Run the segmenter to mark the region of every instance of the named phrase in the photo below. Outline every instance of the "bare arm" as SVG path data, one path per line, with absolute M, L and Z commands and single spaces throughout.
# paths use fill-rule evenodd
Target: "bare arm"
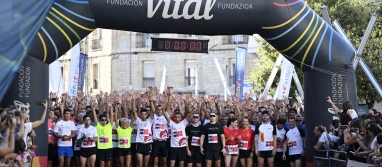
M 47 104 L 48 106 L 46 99 L 44 104 L 43 102 L 44 110 L 40 120 L 32 122 L 32 129 L 35 128 L 36 128 L 44 123 L 45 121 L 47 109 Z
M 336 115 L 338 115 L 338 111 L 339 113 L 340 111 L 337 107 L 332 101 L 330 97 L 328 95 L 328 100 L 327 100 L 331 105 Z
M 93 115 L 93 120 L 95 124 L 96 127 L 98 124 L 98 120 L 96 114 L 95 107 L 92 107 Z

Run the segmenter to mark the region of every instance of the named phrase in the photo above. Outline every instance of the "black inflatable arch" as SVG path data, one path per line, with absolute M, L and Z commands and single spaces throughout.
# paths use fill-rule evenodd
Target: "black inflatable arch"
M 33 42 L 28 55 L 49 64 L 67 51 L 96 28 L 103 28 L 152 33 L 176 33 L 210 35 L 225 35 L 242 34 L 251 35 L 257 33 L 288 58 L 296 67 L 304 72 L 304 82 L 306 121 L 307 161 L 310 166 L 313 161 L 313 147 L 317 140 L 314 136 L 313 129 L 316 124 L 329 125 L 334 116 L 328 110 L 329 106 L 324 99 L 327 96 L 332 96 L 335 103 L 340 104 L 345 100 L 349 100 L 357 107 L 355 71 L 349 66 L 355 55 L 353 48 L 319 16 L 301 0 L 171 0 L 56 0 L 52 6 L 40 31 L 41 38 L 36 37 Z

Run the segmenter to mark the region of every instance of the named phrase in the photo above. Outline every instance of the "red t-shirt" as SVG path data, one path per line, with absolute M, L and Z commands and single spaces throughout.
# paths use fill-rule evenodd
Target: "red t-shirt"
M 53 130 L 56 123 L 57 122 L 53 122 L 48 120 L 48 142 L 54 145 L 55 143 L 55 138 L 53 136 Z
M 228 140 L 226 143 L 226 145 L 234 145 L 238 144 L 237 139 L 238 141 L 238 137 L 240 134 L 239 130 L 234 129 L 232 130 L 228 128 L 224 128 L 224 131 L 225 139 L 228 139 L 232 137 L 235 139 L 233 140 Z
M 239 144 L 239 149 L 246 150 L 251 150 L 252 148 L 254 137 L 254 131 L 250 128 L 249 128 L 246 130 L 240 129 L 239 132 L 241 135 L 241 139 L 242 139 L 240 143 Z

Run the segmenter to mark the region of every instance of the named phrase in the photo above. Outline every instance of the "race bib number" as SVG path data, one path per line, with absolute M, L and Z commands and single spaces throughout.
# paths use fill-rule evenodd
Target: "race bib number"
M 209 134 L 208 137 L 208 142 L 211 143 L 218 143 L 218 138 L 217 134 Z
M 142 135 L 146 137 L 147 136 L 149 136 L 149 130 L 147 129 L 140 129 L 140 135 Z
M 239 149 L 246 150 L 248 149 L 248 141 L 241 140 L 243 141 L 240 142 Z
M 194 146 L 200 146 L 200 137 L 197 137 L 193 136 L 192 138 L 191 145 Z
M 165 125 L 163 124 L 155 124 L 155 130 L 158 131 L 164 131 L 165 129 Z
M 83 143 L 84 146 L 91 146 L 92 145 L 92 141 L 90 140 L 84 140 Z
M 152 136 L 151 135 L 149 136 L 144 136 L 144 142 L 152 142 Z
M 120 146 L 128 146 L 128 138 L 120 138 L 119 141 Z
M 274 142 L 272 141 L 266 141 L 265 145 L 266 149 L 273 149 L 274 145 Z
M 277 143 L 276 149 L 282 149 L 283 147 L 282 143 L 278 142 Z
M 239 151 L 238 146 L 239 145 L 226 145 L 227 153 L 228 154 L 232 155 L 230 154 L 236 154 L 237 156 L 238 152 L 238 149 Z
M 174 134 L 174 137 L 179 138 L 183 136 L 182 134 L 182 130 L 180 129 L 175 129 L 177 130 L 174 130 L 173 134 L 174 132 L 173 136 Z
M 287 143 L 289 144 L 288 145 L 289 149 L 295 149 L 297 146 L 297 142 L 295 141 L 291 141 Z
M 106 136 L 102 136 L 98 139 L 100 140 L 99 143 L 102 144 L 108 144 L 109 142 L 109 138 Z

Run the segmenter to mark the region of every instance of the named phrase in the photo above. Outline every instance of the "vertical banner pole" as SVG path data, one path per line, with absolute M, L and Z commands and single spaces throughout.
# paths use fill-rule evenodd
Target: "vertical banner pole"
M 220 77 L 223 84 L 224 90 L 225 88 L 225 91 L 226 89 L 229 95 L 230 93 L 229 89 L 228 91 L 226 87 L 226 83 L 225 78 L 224 76 L 221 68 L 219 62 L 216 57 L 214 57 L 214 61 L 218 71 Z M 225 99 L 226 101 L 226 96 Z
M 196 73 L 195 86 L 195 95 L 198 96 L 198 64 L 196 64 Z
M 166 72 L 166 68 L 164 65 L 163 71 L 161 83 L 159 93 L 162 94 L 164 90 L 165 84 Z

